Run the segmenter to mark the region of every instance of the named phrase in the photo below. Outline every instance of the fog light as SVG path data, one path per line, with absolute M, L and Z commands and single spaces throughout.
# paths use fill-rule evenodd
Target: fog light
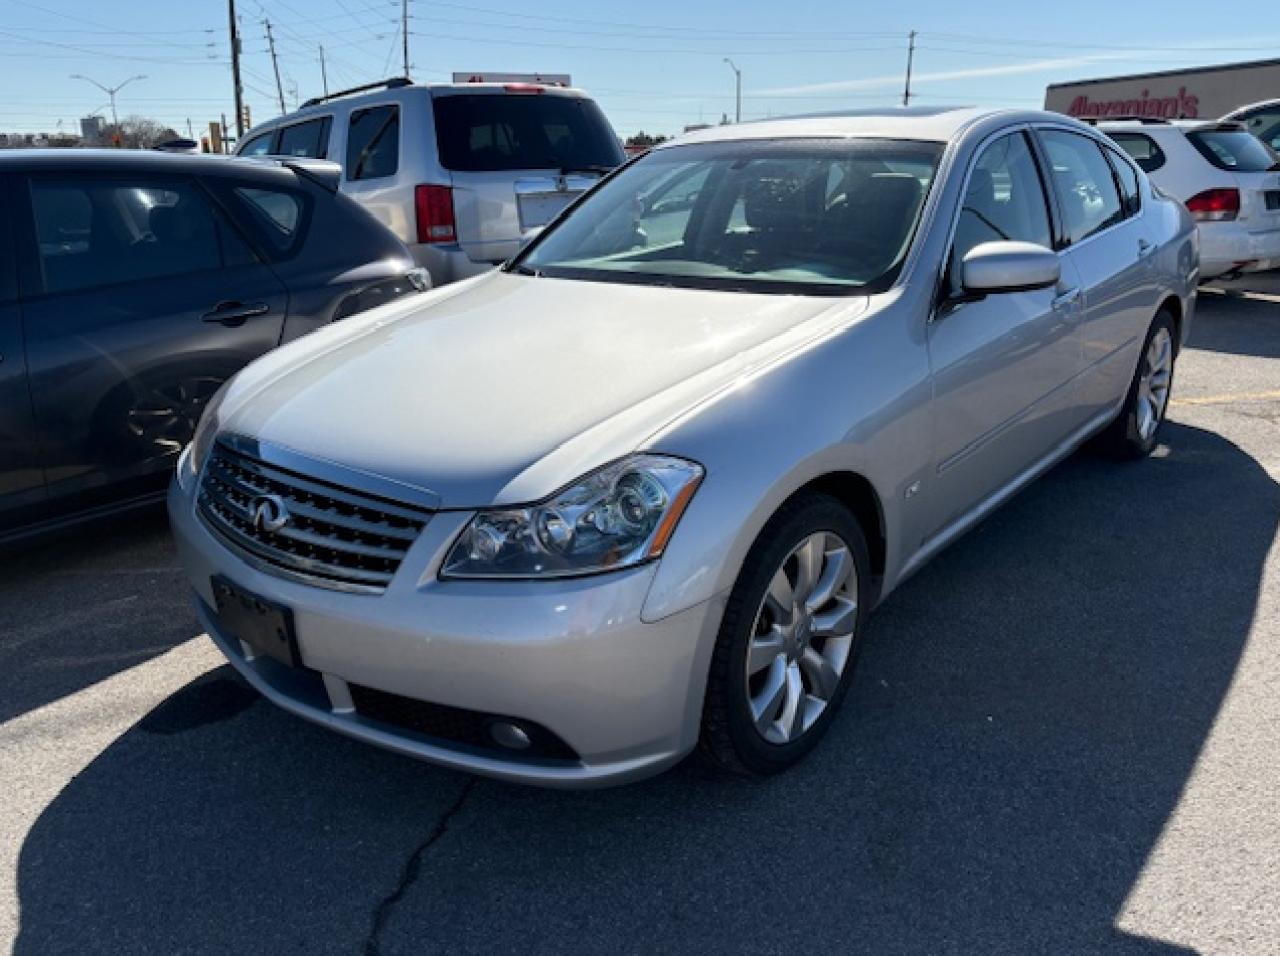
M 505 748 L 516 750 L 527 750 L 531 745 L 531 739 L 523 729 L 513 723 L 502 721 L 496 721 L 490 724 L 489 731 L 490 735 L 496 743 Z

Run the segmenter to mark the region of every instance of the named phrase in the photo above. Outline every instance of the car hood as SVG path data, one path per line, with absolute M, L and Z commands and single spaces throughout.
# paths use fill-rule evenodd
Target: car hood
M 278 445 L 309 457 L 332 461 L 434 492 L 443 508 L 466 508 L 537 500 L 595 467 L 635 450 L 668 423 L 766 363 L 864 309 L 866 299 L 751 294 L 527 277 L 496 272 L 323 329 L 267 356 L 239 375 L 219 417 L 219 429 Z

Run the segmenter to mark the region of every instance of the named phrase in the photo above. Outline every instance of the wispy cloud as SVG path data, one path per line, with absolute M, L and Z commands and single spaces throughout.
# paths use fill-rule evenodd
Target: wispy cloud
M 988 77 L 1047 72 L 1086 65 L 1102 61 L 1130 58 L 1132 53 L 1115 53 L 1063 58 L 1052 58 L 1016 63 L 913 74 L 912 85 Z M 900 73 L 871 77 L 774 88 L 752 91 L 757 96 L 784 96 L 873 90 L 901 86 L 904 76 Z

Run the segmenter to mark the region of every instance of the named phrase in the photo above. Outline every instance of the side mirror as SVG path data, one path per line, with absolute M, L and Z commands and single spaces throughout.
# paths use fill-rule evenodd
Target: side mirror
M 1046 247 L 1033 243 L 1009 241 L 994 241 L 977 245 L 964 256 L 961 265 L 961 282 L 964 292 L 971 295 L 982 295 L 1033 290 L 1055 285 L 1061 276 L 1061 264 L 1057 255 Z

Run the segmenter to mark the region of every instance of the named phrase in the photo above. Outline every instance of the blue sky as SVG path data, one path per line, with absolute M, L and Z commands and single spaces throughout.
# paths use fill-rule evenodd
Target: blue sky
M 743 72 L 743 118 L 900 102 L 908 30 L 919 30 L 914 102 L 1039 106 L 1048 82 L 1275 56 L 1280 45 L 1280 28 L 1271 5 L 1247 1 L 1233 5 L 1231 18 L 1206 18 L 1204 5 L 1174 0 L 1158 5 L 1080 0 L 1054 4 L 1001 0 L 981 5 L 921 0 L 917 3 L 779 0 L 653 0 L 624 4 L 586 4 L 567 0 L 451 2 L 410 0 L 410 56 L 415 80 L 446 79 L 453 70 L 564 71 L 599 100 L 620 134 L 677 131 L 684 125 L 733 113 L 733 74 L 722 58 L 731 56 Z M 119 115 L 145 114 L 185 131 L 188 118 L 198 130 L 231 106 L 226 0 L 0 0 L 0 132 L 75 129 L 77 119 L 96 110 L 109 118 L 108 97 L 72 73 L 80 73 L 110 87 L 135 74 L 146 74 L 118 94 Z M 236 0 L 243 33 L 246 95 L 255 123 L 279 111 L 262 20 L 271 18 L 288 105 L 320 92 L 319 47 L 325 45 L 331 89 L 396 74 L 400 69 L 399 0 Z M 1210 19 L 1223 25 L 1209 34 L 1203 26 Z

